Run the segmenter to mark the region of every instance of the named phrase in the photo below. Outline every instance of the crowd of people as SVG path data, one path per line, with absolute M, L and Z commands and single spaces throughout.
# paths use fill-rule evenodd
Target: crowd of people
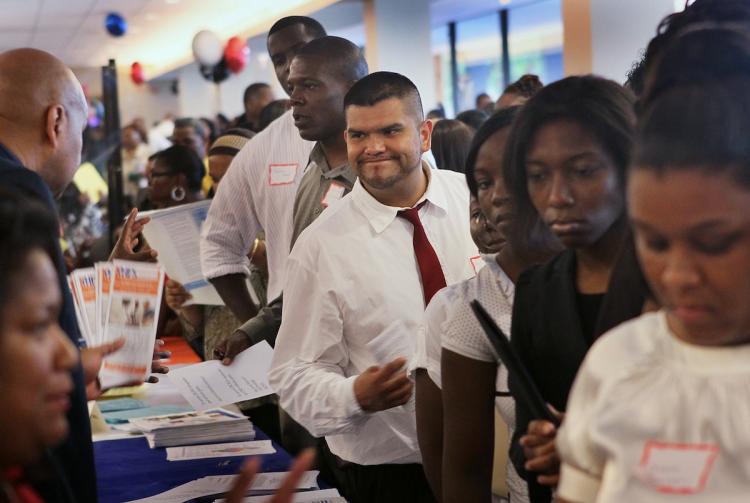
M 275 349 L 268 378 L 277 395 L 239 404 L 244 414 L 298 458 L 275 502 L 291 501 L 295 480 L 311 465 L 350 502 L 644 502 L 659 501 L 742 502 L 750 490 L 750 392 L 750 292 L 745 274 L 750 266 L 750 8 L 744 0 L 699 0 L 663 20 L 624 85 L 593 75 L 576 75 L 543 85 L 537 76 L 525 75 L 493 101 L 486 93 L 477 97 L 477 107 L 446 120 L 437 109 L 424 115 L 419 90 L 406 76 L 384 70 L 370 73 L 361 49 L 305 16 L 281 18 L 268 32 L 267 51 L 287 100 L 275 100 L 268 84 L 250 84 L 243 97 L 245 113 L 221 126 L 195 117 L 174 120 L 165 145 L 152 150 L 149 132 L 139 120 L 122 129 L 123 188 L 132 209 L 109 259 L 155 260 L 158 254 L 141 237 L 138 209 L 161 209 L 212 198 L 200 241 L 202 272 L 222 297 L 225 306 L 186 305 L 191 293 L 172 278 L 166 283 L 164 301 L 172 317 L 159 330 L 183 335 L 201 357 L 231 365 L 240 352 L 264 340 Z M 98 395 L 97 375 L 102 359 L 122 343 L 82 349 L 65 272 L 92 259 L 102 232 L 87 194 L 68 188 L 79 165 L 87 102 L 72 72 L 53 56 L 29 48 L 0 53 L 0 358 L 0 397 L 6 412 L 0 422 L 0 501 L 96 502 L 96 480 L 85 400 Z M 509 341 L 550 410 L 544 418 L 524 400 L 525 386 L 501 361 L 469 304 L 479 300 Z M 250 460 L 226 501 L 240 501 L 259 463 Z M 493 457 L 508 458 L 502 478 L 506 493 L 493 495 Z M 76 230 L 68 240 L 58 240 L 60 221 Z

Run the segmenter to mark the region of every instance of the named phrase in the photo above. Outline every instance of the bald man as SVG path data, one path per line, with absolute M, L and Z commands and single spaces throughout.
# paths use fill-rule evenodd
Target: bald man
M 86 125 L 87 105 L 81 86 L 71 71 L 60 61 L 48 53 L 31 49 L 17 49 L 0 54 L 0 185 L 42 202 L 54 213 L 56 211 L 53 197 L 60 194 L 70 182 L 80 163 L 83 131 Z M 75 386 L 68 415 L 71 430 L 68 439 L 52 453 L 52 471 L 64 471 L 65 481 L 58 473 L 48 484 L 38 487 L 45 501 L 60 501 L 97 502 L 97 495 L 92 446 L 82 368 L 79 364 L 73 371 Z M 72 299 L 65 278 L 65 269 L 61 251 L 58 247 L 56 264 L 63 298 L 63 308 L 60 314 L 59 324 L 74 343 L 80 339 Z

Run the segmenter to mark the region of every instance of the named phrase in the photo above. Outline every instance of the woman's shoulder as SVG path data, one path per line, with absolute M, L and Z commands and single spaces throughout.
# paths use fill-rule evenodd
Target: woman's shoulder
M 560 285 L 571 280 L 575 257 L 574 252 L 570 250 L 566 250 L 557 255 L 545 263 L 532 266 L 522 272 L 515 283 L 516 297 L 518 298 L 544 294 L 559 290 Z
M 651 359 L 657 350 L 663 335 L 664 321 L 662 311 L 653 313 L 647 313 L 619 325 L 599 337 L 588 353 L 585 364 L 596 373 L 612 374 L 616 367 L 622 368 L 641 363 L 646 359 Z

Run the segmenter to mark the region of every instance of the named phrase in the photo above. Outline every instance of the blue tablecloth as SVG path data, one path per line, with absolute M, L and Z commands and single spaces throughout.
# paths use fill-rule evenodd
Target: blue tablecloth
M 100 503 L 121 503 L 158 494 L 180 485 L 205 476 L 236 474 L 244 457 L 230 457 L 185 461 L 167 461 L 165 448 L 150 449 L 144 437 L 130 439 L 114 440 L 94 442 L 94 446 L 99 498 Z M 291 460 L 290 455 L 274 442 L 275 454 L 259 456 L 262 461 L 262 472 L 288 471 Z M 269 438 L 256 427 L 256 440 L 265 440 Z

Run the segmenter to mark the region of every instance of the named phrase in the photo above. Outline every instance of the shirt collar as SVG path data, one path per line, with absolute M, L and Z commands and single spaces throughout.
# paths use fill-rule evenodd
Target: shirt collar
M 353 185 L 358 178 L 347 162 L 335 168 L 330 168 L 324 153 L 322 146 L 320 142 L 316 142 L 310 154 L 307 167 L 305 168 L 305 172 L 315 166 L 319 169 L 322 177 L 328 179 L 342 178 L 348 182 L 349 186 Z
M 13 162 L 17 164 L 22 165 L 20 159 L 14 154 L 4 145 L 0 142 L 0 159 L 2 159 Z
M 376 199 L 362 186 L 358 179 L 352 190 L 352 201 L 363 213 L 376 233 L 381 233 L 393 222 L 399 211 L 407 208 L 393 207 L 382 204 Z M 448 209 L 447 198 L 443 184 L 438 170 L 432 170 L 426 162 L 422 161 L 422 168 L 427 175 L 428 181 L 426 191 L 413 207 L 417 206 L 424 201 L 429 201 L 425 208 L 435 207 L 440 211 L 446 213 Z

